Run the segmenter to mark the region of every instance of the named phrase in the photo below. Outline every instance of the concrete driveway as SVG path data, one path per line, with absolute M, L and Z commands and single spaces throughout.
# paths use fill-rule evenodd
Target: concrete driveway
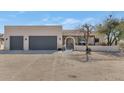
M 85 62 L 85 53 L 83 52 L 73 51 L 75 52 L 69 51 L 64 52 L 50 51 L 40 51 L 30 52 L 32 51 L 26 52 L 19 52 L 15 51 L 11 52 L 3 51 L 5 52 L 0 52 L 0 80 L 11 80 L 18 81 L 16 80 L 27 81 L 39 81 L 46 80 L 44 81 L 53 80 L 66 80 L 64 81 L 73 80 L 124 80 L 124 60 L 123 55 L 113 54 L 115 55 L 108 53 L 95 53 L 95 52 L 90 55 L 90 61 L 92 62 Z

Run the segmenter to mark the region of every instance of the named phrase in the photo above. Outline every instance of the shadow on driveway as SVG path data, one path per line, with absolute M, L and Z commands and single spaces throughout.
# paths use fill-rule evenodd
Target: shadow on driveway
M 2 50 L 1 49 L 0 54 L 52 54 L 57 52 L 57 50 L 31 50 L 27 51 L 21 50 L 12 50 L 8 51 L 4 50 Z

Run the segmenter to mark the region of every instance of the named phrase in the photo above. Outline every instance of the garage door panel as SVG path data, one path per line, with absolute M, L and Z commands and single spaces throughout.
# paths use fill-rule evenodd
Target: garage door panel
M 32 50 L 56 50 L 57 48 L 57 36 L 30 36 L 29 39 L 29 49 Z
M 23 36 L 10 36 L 10 50 L 23 50 Z

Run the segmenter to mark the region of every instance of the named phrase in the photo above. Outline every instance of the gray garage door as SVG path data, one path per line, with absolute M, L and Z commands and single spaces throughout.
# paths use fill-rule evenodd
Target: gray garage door
M 23 50 L 23 36 L 10 36 L 10 50 Z
M 56 50 L 57 48 L 57 36 L 30 36 L 29 39 L 29 49 L 32 50 Z

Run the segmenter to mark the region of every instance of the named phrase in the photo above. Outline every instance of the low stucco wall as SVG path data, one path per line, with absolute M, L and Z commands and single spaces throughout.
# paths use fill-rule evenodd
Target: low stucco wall
M 90 47 L 92 51 L 100 51 L 103 52 L 101 51 L 112 52 L 118 52 L 119 50 L 118 46 L 89 46 L 89 49 Z M 81 51 L 85 51 L 86 49 L 86 47 L 84 46 L 77 46 L 76 44 L 75 49 L 76 50 Z
M 1 44 L 0 46 L 0 50 L 4 50 L 4 44 Z

